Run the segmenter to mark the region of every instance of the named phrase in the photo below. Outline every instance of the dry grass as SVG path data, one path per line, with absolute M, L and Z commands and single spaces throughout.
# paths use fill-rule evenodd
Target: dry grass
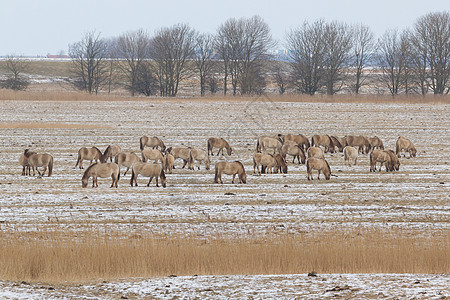
M 78 124 L 58 123 L 36 122 L 32 122 L 28 123 L 24 122 L 16 122 L 12 123 L 0 123 L 0 129 L 100 129 L 98 128 L 104 129 L 108 129 L 113 128 L 110 126 L 100 125 Z
M 355 232 L 330 232 L 316 236 L 288 235 L 275 236 L 262 239 L 226 239 L 219 237 L 209 240 L 180 237 L 131 236 L 126 238 L 117 235 L 100 236 L 97 232 L 87 233 L 83 239 L 64 236 L 62 232 L 40 233 L 39 237 L 23 234 L 12 239 L 0 235 L 2 242 L 0 246 L 0 278 L 10 280 L 24 280 L 57 283 L 68 281 L 81 282 L 96 279 L 114 279 L 126 277 L 141 277 L 164 276 L 172 274 L 182 275 L 229 274 L 278 274 L 303 273 L 314 270 L 319 273 L 450 273 L 450 231 L 443 231 L 438 235 L 425 237 L 398 230 L 384 232 L 367 230 Z

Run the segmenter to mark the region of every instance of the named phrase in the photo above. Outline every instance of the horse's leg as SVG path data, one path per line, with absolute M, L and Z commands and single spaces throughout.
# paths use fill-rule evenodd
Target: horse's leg
M 149 181 L 147 185 L 147 187 L 149 187 L 151 182 L 153 178 L 154 177 L 150 177 Z
M 233 185 L 234 183 L 234 182 L 236 174 L 233 174 L 232 183 Z
M 184 163 L 182 167 L 182 169 L 185 168 L 185 167 L 187 163 L 187 162 L 188 161 L 184 160 L 183 159 Z
M 316 179 L 320 180 L 320 172 L 322 171 L 318 170 L 318 178 Z
M 111 176 L 112 180 L 112 184 L 111 184 L 110 188 L 114 187 L 115 179 L 114 173 L 112 173 Z
M 126 175 L 130 168 L 129 166 L 124 173 L 124 177 Z
M 154 177 L 156 178 L 156 187 L 159 187 L 158 182 L 158 176 Z
M 219 154 L 221 151 L 222 149 L 222 156 L 223 154 L 223 148 L 219 148 L 219 151 L 217 152 L 217 156 L 219 156 Z

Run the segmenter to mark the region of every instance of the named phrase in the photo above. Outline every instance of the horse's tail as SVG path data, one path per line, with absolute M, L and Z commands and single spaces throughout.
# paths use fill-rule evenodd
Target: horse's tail
M 120 176 L 120 168 L 118 168 L 117 182 L 118 180 L 119 182 Z
M 212 149 L 212 140 L 210 139 L 209 140 L 208 138 L 207 145 L 208 157 Z
M 78 152 L 78 156 L 77 161 L 75 167 L 76 168 L 80 162 L 81 158 L 81 154 L 79 150 Z
M 259 153 L 261 152 L 261 149 L 260 140 L 258 137 L 256 148 L 256 152 Z
M 130 185 L 133 186 L 133 184 L 135 177 L 135 172 L 133 166 L 132 169 L 130 182 Z
M 215 174 L 214 183 L 218 183 L 218 177 L 219 169 L 217 164 L 215 167 Z
M 188 167 L 190 168 L 194 168 L 193 165 L 194 159 L 192 155 L 192 150 L 189 151 L 188 163 Z
M 142 151 L 144 148 L 144 142 L 143 141 L 144 137 L 141 137 L 140 140 L 140 150 Z
M 50 158 L 48 166 L 48 176 L 50 177 L 52 175 L 53 165 L 53 158 L 51 155 Z
M 311 145 L 309 146 L 314 146 L 314 136 L 312 136 L 311 139 Z

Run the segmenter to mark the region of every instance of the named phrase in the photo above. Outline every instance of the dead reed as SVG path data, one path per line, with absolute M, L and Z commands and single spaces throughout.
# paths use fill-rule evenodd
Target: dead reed
M 421 236 L 409 231 L 354 230 L 350 232 L 331 232 L 312 235 L 292 235 L 288 234 L 264 238 L 226 239 L 219 236 L 210 240 L 186 237 L 129 236 L 124 238 L 117 234 L 101 236 L 96 232 L 88 232 L 81 238 L 57 232 L 41 233 L 37 236 L 21 233 L 12 238 L 0 233 L 0 280 L 23 280 L 56 283 L 67 282 L 83 282 L 96 279 L 113 279 L 131 277 L 145 277 L 175 275 L 236 274 L 286 274 L 305 273 L 313 270 L 318 273 L 450 273 L 450 232 L 445 230 L 433 236 Z

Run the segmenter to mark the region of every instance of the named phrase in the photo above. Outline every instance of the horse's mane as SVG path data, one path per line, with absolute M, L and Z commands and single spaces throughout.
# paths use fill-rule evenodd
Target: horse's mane
M 111 145 L 108 145 L 108 146 L 105 151 L 104 150 L 103 156 L 106 155 L 111 148 Z
M 235 161 L 235 163 L 237 163 L 245 170 L 244 166 L 243 165 L 240 161 Z
M 89 174 L 90 169 L 97 165 L 99 163 L 95 163 L 91 165 L 86 169 L 86 170 L 83 175 L 82 179 L 86 179 L 84 178 L 88 177 L 88 172 Z

